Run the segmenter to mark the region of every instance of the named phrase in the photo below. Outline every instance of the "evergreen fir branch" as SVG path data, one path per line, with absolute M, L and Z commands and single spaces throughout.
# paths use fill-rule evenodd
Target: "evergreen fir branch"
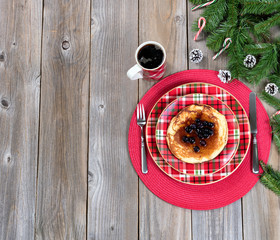
M 271 120 L 270 123 L 273 129 L 273 133 L 275 133 L 275 135 L 280 134 L 280 115 L 274 115 Z
M 260 182 L 267 188 L 272 191 L 277 195 L 280 196 L 280 185 L 278 181 L 270 175 L 266 173 L 264 173 L 260 178 Z
M 273 166 L 267 165 L 262 161 L 260 161 L 260 164 L 264 172 L 263 173 L 260 177 L 260 181 L 269 189 L 276 193 L 276 194 L 280 196 L 280 172 L 276 170 L 275 170 L 271 167 Z
M 279 181 L 279 185 L 280 183 L 280 172 L 276 170 L 273 169 L 271 165 L 266 165 L 266 172 L 272 176 L 272 177 L 278 181 Z
M 278 63 L 278 54 L 277 49 L 275 45 L 272 45 L 272 48 L 267 51 L 262 55 L 257 64 L 254 68 L 249 71 L 248 72 L 247 78 L 249 81 L 249 82 L 257 84 L 263 79 L 267 77 L 270 73 L 276 71 Z M 254 51 L 253 53 L 252 51 L 251 54 L 255 55 Z
M 208 37 L 206 40 L 207 41 L 206 44 L 208 48 L 214 51 L 219 51 L 221 48 L 224 42 L 225 38 L 227 38 L 231 28 L 233 27 L 227 23 L 229 22 L 224 22 L 226 23 L 222 23 L 219 28 L 210 35 Z
M 262 54 L 269 51 L 272 51 L 273 47 L 274 46 L 270 43 L 261 43 L 259 44 L 249 44 L 245 46 L 245 50 L 246 52 L 251 54 L 256 55 Z
M 272 127 L 273 131 L 273 140 L 277 147 L 279 152 L 280 152 L 280 115 L 274 115 L 271 120 L 270 123 Z
M 267 165 L 261 160 L 259 160 L 259 164 L 265 173 L 266 171 L 267 173 Z
M 240 78 L 247 79 L 248 71 L 249 69 L 246 68 L 243 63 L 244 59 L 246 55 L 244 51 L 244 47 L 242 47 L 246 44 L 252 43 L 253 41 L 249 35 L 249 32 L 245 29 L 247 28 L 240 28 L 236 25 L 236 29 L 231 29 L 231 37 L 234 44 L 228 50 L 228 54 L 230 58 L 229 57 L 228 67 L 232 74 L 233 79 L 234 78 Z
M 274 74 L 280 76 L 277 72 L 280 58 L 278 51 L 280 48 L 280 38 L 271 43 L 271 27 L 280 24 L 280 0 L 238 0 L 234 1 L 224 0 L 218 0 L 215 3 L 205 7 L 202 15 L 206 20 L 206 25 L 203 31 L 209 34 L 206 43 L 208 48 L 216 52 L 221 49 L 225 39 L 229 36 L 232 40 L 231 46 L 225 52 L 229 57 L 228 69 L 230 70 L 233 78 L 241 78 L 252 83 L 257 84 L 262 80 L 268 78 L 271 74 L 271 81 L 280 86 L 279 79 L 273 78 Z M 257 64 L 252 69 L 246 68 L 243 64 L 244 59 L 248 53 L 257 57 Z M 261 95 L 276 106 L 279 104 L 273 97 L 268 99 L 266 93 Z M 211 1 L 209 0 L 190 0 L 195 5 L 197 5 Z M 197 23 L 198 19 L 193 23 L 192 31 L 198 31 Z
M 230 14 L 229 13 L 228 18 L 230 25 L 236 25 L 238 24 L 238 20 L 239 14 L 241 9 L 239 9 L 239 2 L 237 1 L 230 1 L 228 5 L 228 11 Z
M 255 25 L 259 23 L 260 21 L 264 21 L 264 19 L 262 17 L 254 15 L 246 15 L 242 18 L 241 19 L 241 25 L 246 28 L 248 29 L 253 36 L 257 42 L 268 42 L 270 41 L 270 37 L 271 33 L 270 33 L 269 29 L 259 34 L 255 31 Z
M 275 125 L 279 125 L 280 128 L 280 114 L 276 114 L 278 115 L 274 115 L 271 120 L 271 124 Z
M 273 134 L 273 140 L 278 149 L 279 153 L 280 151 L 280 138 L 279 134 L 280 133 L 276 134 L 277 133 Z
M 278 9 L 279 11 L 280 5 L 279 0 L 267 0 L 262 2 L 257 0 L 258 1 L 250 0 L 241 0 L 241 2 L 243 5 L 242 15 L 243 14 L 249 14 L 264 15 L 268 15 L 278 11 L 276 10 Z
M 216 2 L 215 3 L 215 4 L 207 6 L 204 10 L 203 14 L 200 16 L 203 16 L 206 20 L 206 25 L 204 29 L 205 32 L 211 32 L 217 29 L 227 13 L 228 9 L 226 0 L 220 0 Z M 197 21 L 196 20 L 193 24 L 192 30 L 193 28 L 196 32 L 198 30 L 197 26 L 198 18 Z
M 278 13 L 264 21 L 259 23 L 256 25 L 255 26 L 255 30 L 257 34 L 258 32 L 258 34 L 268 30 L 272 27 L 280 24 L 280 13 Z
M 275 125 L 279 126 L 279 130 L 280 128 L 280 114 L 278 115 L 274 115 L 271 120 L 271 124 L 274 125 Z
M 237 52 L 232 51 L 227 55 L 229 55 L 228 68 L 230 71 L 233 79 L 237 78 L 242 78 L 247 80 L 246 77 L 247 77 L 246 72 L 247 74 L 248 69 L 244 66 L 243 61 L 245 57 L 244 54 L 237 53 Z
M 280 109 L 280 99 L 274 97 L 269 95 L 269 94 L 264 91 L 262 91 L 260 95 L 261 99 L 262 99 L 267 102 L 267 103 L 273 107 L 278 110 Z
M 271 83 L 275 83 L 280 89 L 280 75 L 274 74 L 273 74 L 268 77 L 268 78 Z
M 197 32 L 199 30 L 198 26 L 198 22 L 199 18 L 197 18 L 192 24 L 191 30 L 193 31 L 191 32 Z

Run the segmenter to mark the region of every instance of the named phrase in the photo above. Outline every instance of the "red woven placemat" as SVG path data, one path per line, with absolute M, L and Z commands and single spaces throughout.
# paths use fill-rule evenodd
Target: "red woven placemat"
M 158 168 L 147 151 L 148 174 L 142 174 L 141 169 L 140 129 L 136 122 L 136 110 L 132 117 L 129 130 L 128 140 L 128 144 L 131 161 L 137 173 L 147 188 L 160 198 L 169 203 L 184 208 L 199 210 L 205 210 L 219 208 L 228 205 L 244 196 L 254 186 L 258 180 L 258 176 L 252 173 L 251 168 L 251 148 L 241 165 L 236 171 L 222 181 L 208 185 L 197 186 L 181 183 L 169 177 Z M 171 75 L 157 83 L 145 94 L 139 103 L 144 104 L 147 116 L 154 105 L 161 96 L 171 89 L 179 85 L 191 82 L 204 82 L 217 85 L 228 91 L 240 101 L 248 115 L 249 111 L 249 95 L 251 91 L 246 85 L 237 80 L 233 80 L 230 84 L 225 84 L 220 81 L 217 76 L 218 72 L 210 70 L 188 70 Z M 259 158 L 266 163 L 268 161 L 271 144 L 271 128 L 269 124 L 269 118 L 261 102 L 257 98 L 257 117 L 259 129 L 257 136 L 258 144 Z

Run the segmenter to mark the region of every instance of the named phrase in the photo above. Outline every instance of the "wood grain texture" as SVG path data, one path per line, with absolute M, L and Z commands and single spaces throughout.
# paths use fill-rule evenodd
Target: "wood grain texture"
M 195 240 L 214 239 L 212 240 L 221 239 L 234 240 L 238 239 L 242 239 L 242 209 L 241 200 L 234 203 L 223 208 L 213 210 L 205 211 L 192 211 L 192 223 L 193 239 Z M 211 58 L 216 54 L 208 49 L 206 45 L 206 35 L 203 31 L 199 36 L 197 41 L 194 41 L 193 39 L 196 33 L 192 32 L 192 26 L 193 22 L 197 20 L 202 12 L 202 10 L 198 10 L 193 12 L 190 10 L 193 5 L 188 2 L 188 30 L 189 42 L 188 40 L 189 51 L 196 48 L 200 49 L 203 53 L 204 57 L 201 63 L 197 64 L 189 61 L 189 69 L 210 69 L 215 70 L 226 69 L 227 64 L 227 60 L 225 54 L 220 55 L 214 62 Z
M 276 240 L 280 239 L 280 202 L 279 197 L 272 192 L 267 190 L 259 181 L 250 192 L 243 197 L 243 222 L 244 240 L 248 240 L 252 239 L 259 240 L 264 240 L 268 239 L 272 240 Z M 276 146 L 272 141 L 272 146 L 270 151 L 270 155 L 268 163 L 272 165 L 276 169 L 280 169 L 279 158 L 279 154 Z M 263 102 L 269 116 L 275 113 L 275 109 L 271 107 L 267 104 Z M 253 91 L 260 92 L 260 90 L 264 88 L 264 84 L 259 85 L 261 86 L 256 87 L 250 86 Z M 259 125 L 257 130 L 262 131 L 261 127 Z M 260 140 L 257 144 L 261 144 Z
M 138 41 L 138 0 L 125 0 L 121 1 L 109 0 L 100 1 L 92 0 L 91 59 L 90 106 L 89 155 L 89 165 L 88 212 L 88 239 L 93 240 L 114 239 L 138 239 L 138 178 L 130 162 L 127 145 L 128 128 L 131 116 L 137 104 L 138 81 L 130 81 L 125 74 L 134 62 L 134 54 Z
M 167 69 L 165 75 L 166 76 L 179 71 L 186 70 L 187 65 L 187 61 L 186 57 L 187 53 L 187 37 L 186 28 L 187 24 L 186 13 L 186 1 L 180 0 L 173 1 L 171 0 L 155 0 L 151 1 L 147 0 L 139 0 L 139 43 L 151 40 L 161 43 L 165 48 L 167 56 Z M 144 81 L 140 80 L 139 84 L 140 88 L 140 99 L 151 86 L 155 84 L 155 81 Z
M 0 239 L 33 239 L 34 235 L 37 161 L 39 114 L 40 86 L 40 63 L 42 7 L 42 1 L 33 0 L 22 2 L 0 0 L 0 7 L 0 98 L 0 121 L 1 125 L 0 132 L 0 229 Z
M 36 216 L 36 239 L 86 239 L 86 224 L 87 184 L 87 159 L 88 137 L 89 62 L 90 36 L 90 1 L 67 0 L 57 1 L 44 0 L 43 44 L 42 49 L 42 70 L 40 124 L 40 131 L 38 184 Z
M 145 41 L 152 40 L 159 42 L 165 47 L 167 54 L 167 70 L 166 75 L 186 69 L 187 61 L 186 57 L 187 49 L 186 18 L 186 1 L 182 0 L 178 0 L 174 1 L 170 0 L 155 0 L 151 1 L 147 0 L 139 0 L 139 42 L 141 43 Z M 147 189 L 140 179 L 139 198 L 139 239 L 191 239 L 191 211 L 173 206 L 161 200 Z M 139 82 L 140 87 L 139 92 L 141 98 L 145 92 L 155 83 L 141 80 Z
M 230 205 L 220 209 L 209 210 L 205 211 L 192 211 L 192 222 L 193 240 L 206 240 L 204 239 L 223 240 L 225 239 L 230 240 L 243 240 L 242 231 L 242 214 L 240 210 L 240 200 L 235 202 Z
M 206 39 L 207 35 L 205 34 L 203 30 L 196 41 L 193 40 L 196 33 L 192 31 L 192 26 L 193 22 L 197 22 L 198 19 L 203 11 L 203 8 L 195 11 L 191 11 L 191 7 L 195 6 L 188 1 L 188 47 L 189 53 L 193 49 L 200 49 L 203 53 L 203 61 L 198 64 L 194 63 L 190 61 L 188 63 L 189 69 L 209 69 L 218 71 L 218 70 L 222 69 L 226 69 L 227 64 L 226 53 L 220 55 L 216 60 L 212 60 L 212 58 L 216 53 L 208 49 L 206 45 Z M 189 54 L 188 52 L 188 57 L 189 59 Z

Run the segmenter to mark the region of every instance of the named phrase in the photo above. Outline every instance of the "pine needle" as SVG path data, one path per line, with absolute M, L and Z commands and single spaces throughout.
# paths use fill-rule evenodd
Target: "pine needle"
M 257 24 L 255 26 L 256 33 L 258 33 L 258 34 L 266 31 L 272 27 L 277 25 L 280 24 L 280 13 L 278 13 L 264 21 Z
M 275 97 L 271 96 L 267 93 L 264 91 L 262 91 L 260 95 L 261 99 L 262 99 L 268 103 L 270 105 L 276 109 L 280 109 L 280 100 Z
M 279 196 L 280 196 L 280 172 L 276 170 L 275 170 L 271 167 L 273 166 L 267 165 L 262 161 L 260 161 L 260 164 L 264 172 L 263 173 L 260 177 L 260 182 L 266 187 L 271 190 L 276 194 Z
M 207 22 L 203 31 L 207 33 L 207 47 L 217 53 L 222 47 L 225 39 L 229 37 L 233 40 L 230 46 L 223 54 L 228 54 L 229 58 L 228 68 L 231 72 L 233 77 L 248 81 L 254 84 L 258 84 L 263 80 L 277 73 L 280 77 L 279 69 L 280 49 L 280 37 L 272 40 L 271 26 L 280 25 L 280 0 L 238 0 L 234 1 L 230 0 L 218 0 L 212 4 L 204 7 L 201 16 L 205 17 Z M 243 61 L 247 54 L 254 55 L 257 59 L 257 63 L 252 69 L 244 68 Z M 211 0 L 189 0 L 196 5 L 209 2 Z M 198 32 L 197 22 L 198 18 L 193 24 L 192 31 Z M 275 78 L 271 81 L 280 86 L 280 79 L 277 83 Z M 275 103 L 275 100 L 268 99 Z
M 276 195 L 280 196 L 280 189 L 279 182 L 270 175 L 265 173 L 266 174 L 263 174 L 260 178 L 260 182 L 267 188 L 274 192 Z
M 252 14 L 265 15 L 269 15 L 275 12 L 277 12 L 277 8 L 278 10 L 280 6 L 279 0 L 273 0 L 259 1 L 255 1 L 252 5 L 252 0 L 243 0 L 241 1 L 244 5 L 244 7 L 242 13 L 245 14 Z
M 280 115 L 277 115 L 273 116 L 270 122 L 271 125 L 273 129 L 273 140 L 277 147 L 279 152 L 280 152 Z

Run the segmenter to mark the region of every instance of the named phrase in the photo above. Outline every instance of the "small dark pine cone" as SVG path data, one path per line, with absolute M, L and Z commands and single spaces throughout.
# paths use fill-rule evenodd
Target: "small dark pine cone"
M 276 84 L 272 83 L 268 83 L 265 88 L 265 90 L 269 95 L 273 96 L 277 94 L 278 90 L 278 88 Z
M 256 60 L 255 56 L 251 55 L 247 55 L 244 60 L 244 62 L 243 62 L 245 67 L 249 68 L 253 68 L 256 64 Z
M 193 49 L 190 53 L 189 55 L 190 61 L 195 63 L 199 63 L 201 62 L 203 58 L 203 54 L 201 50 L 199 49 Z

